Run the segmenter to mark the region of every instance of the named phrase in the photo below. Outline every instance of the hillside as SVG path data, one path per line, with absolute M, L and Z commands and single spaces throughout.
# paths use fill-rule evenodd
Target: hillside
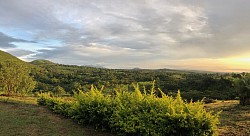
M 0 50 L 0 63 L 4 63 L 9 62 L 24 66 L 27 68 L 33 69 L 32 68 L 38 69 L 37 68 L 39 67 L 34 66 L 36 65 L 31 64 L 19 59 L 19 58 L 16 57 L 6 52 Z
M 27 63 L 25 62 L 10 54 L 6 52 L 0 50 L 0 62 L 4 62 L 8 61 L 22 63 Z
M 115 88 L 117 89 L 122 88 L 128 90 L 133 87 L 132 83 L 137 83 L 142 86 L 146 86 L 146 90 L 150 89 L 152 81 L 155 81 L 156 85 L 155 88 L 161 88 L 163 92 L 173 94 L 180 90 L 182 91 L 185 99 L 189 99 L 198 100 L 204 97 L 215 99 L 233 99 L 238 95 L 233 85 L 233 76 L 238 76 L 233 74 L 220 73 L 209 73 L 203 72 L 166 69 L 160 69 L 156 70 L 150 69 L 116 69 L 100 68 L 85 66 L 67 65 L 61 64 L 57 64 L 47 60 L 36 60 L 29 63 L 24 62 L 9 54 L 1 51 L 0 54 L 0 62 L 9 61 L 19 62 L 23 63 L 28 64 L 31 69 L 30 76 L 34 78 L 37 83 L 35 88 L 32 92 L 42 92 L 55 91 L 55 88 L 59 86 L 63 88 L 67 93 L 73 94 L 74 91 L 81 90 L 88 90 L 92 84 L 100 88 L 104 85 L 105 87 L 104 92 L 111 93 L 109 92 Z
M 56 63 L 54 63 L 48 60 L 38 59 L 39 60 L 35 60 L 29 63 L 36 65 L 56 65 Z

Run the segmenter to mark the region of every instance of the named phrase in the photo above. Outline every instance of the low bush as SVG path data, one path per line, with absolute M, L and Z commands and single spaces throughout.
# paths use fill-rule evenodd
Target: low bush
M 105 96 L 102 92 L 103 89 L 98 90 L 98 89 L 92 86 L 90 91 L 86 93 L 84 93 L 80 91 L 79 94 L 75 94 L 76 102 L 72 108 L 74 109 L 72 112 L 72 118 L 77 120 L 80 122 L 78 123 L 89 124 L 93 125 L 97 128 L 108 129 L 110 129 L 109 120 L 113 113 L 114 107 L 113 103 L 112 102 L 112 98 L 109 96 Z
M 218 115 L 211 112 L 206 111 L 203 106 L 203 102 L 190 102 L 188 103 L 182 100 L 179 91 L 176 97 L 167 96 L 159 90 L 161 94 L 160 98 L 156 96 L 153 86 L 150 93 L 141 93 L 138 84 L 135 88 L 134 92 L 126 92 L 118 91 L 112 96 L 103 94 L 101 89 L 99 90 L 93 86 L 89 92 L 84 93 L 80 91 L 80 93 L 75 95 L 75 101 L 66 101 L 61 98 L 51 97 L 48 95 L 41 95 L 37 102 L 41 105 L 46 105 L 55 112 L 72 118 L 83 124 L 89 124 L 93 125 L 97 128 L 107 129 L 122 135 L 133 135 L 154 136 L 177 135 L 182 135 L 209 136 L 216 135 L 217 126 L 219 122 Z
M 72 105 L 74 105 L 74 102 L 72 101 L 67 101 L 59 97 L 53 97 L 48 93 L 42 93 L 44 94 L 40 94 L 38 99 L 37 100 L 38 104 L 41 105 L 46 106 L 51 110 L 56 113 L 59 114 L 69 117 L 71 116 L 72 110 Z

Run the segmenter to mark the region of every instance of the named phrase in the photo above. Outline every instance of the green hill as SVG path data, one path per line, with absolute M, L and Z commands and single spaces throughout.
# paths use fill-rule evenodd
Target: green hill
M 48 60 L 37 59 L 39 60 L 35 60 L 31 62 L 30 63 L 34 65 L 55 65 L 57 64 L 52 62 Z
M 0 50 L 0 63 L 5 64 L 7 62 L 15 63 L 16 64 L 26 66 L 28 68 L 34 68 L 35 66 L 22 60 L 21 60 L 18 58 L 6 52 Z
M 4 62 L 8 61 L 22 63 L 27 63 L 25 62 L 10 54 L 6 52 L 0 50 L 0 62 Z

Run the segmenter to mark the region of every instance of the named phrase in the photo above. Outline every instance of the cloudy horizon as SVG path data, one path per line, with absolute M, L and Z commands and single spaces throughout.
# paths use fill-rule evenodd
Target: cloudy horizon
M 235 72 L 244 71 L 250 71 L 250 13 L 250 1 L 244 0 L 241 1 L 229 0 L 129 0 L 125 1 L 121 0 L 54 0 L 42 0 L 38 1 L 34 0 L 0 0 L 0 50 L 8 52 L 26 61 L 31 61 L 37 59 L 46 59 L 57 63 L 75 65 L 98 65 L 109 68 L 133 68 L 137 67 L 144 68 L 162 68 L 215 71 Z

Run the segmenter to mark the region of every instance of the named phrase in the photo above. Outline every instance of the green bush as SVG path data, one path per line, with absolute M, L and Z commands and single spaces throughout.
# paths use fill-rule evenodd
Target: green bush
M 118 132 L 121 134 L 136 135 L 146 135 L 150 136 L 153 135 L 157 136 L 172 135 L 216 135 L 217 124 L 219 124 L 218 115 L 213 115 L 209 112 L 206 112 L 203 106 L 203 102 L 189 103 L 185 103 L 182 99 L 179 92 L 175 98 L 167 96 L 162 92 L 162 98 L 155 96 L 153 91 L 149 94 L 142 94 L 137 86 L 134 93 L 118 93 L 115 98 L 116 104 L 116 109 L 113 114 L 110 120 L 110 124 L 113 131 Z
M 38 99 L 37 100 L 38 104 L 41 105 L 46 106 L 51 110 L 56 113 L 59 114 L 69 117 L 71 116 L 72 110 L 72 106 L 74 102 L 69 101 L 65 101 L 65 100 L 59 97 L 52 97 L 51 94 L 47 93 L 42 93 L 44 94 L 40 94 Z
M 142 94 L 138 85 L 135 88 L 134 92 L 127 92 L 117 91 L 115 95 L 111 96 L 102 94 L 102 89 L 99 90 L 92 86 L 91 90 L 85 93 L 81 92 L 79 94 L 75 94 L 75 100 L 70 102 L 60 98 L 51 97 L 48 95 L 41 95 L 37 102 L 41 105 L 45 105 L 55 112 L 72 118 L 83 124 L 89 124 L 93 125 L 97 128 L 107 129 L 115 132 L 121 135 L 133 135 L 154 136 L 177 135 L 211 136 L 216 135 L 217 125 L 219 122 L 218 115 L 205 110 L 202 102 L 192 102 L 188 103 L 183 101 L 179 91 L 176 97 L 167 96 L 159 90 L 161 94 L 160 98 L 155 95 L 154 86 L 148 95 L 145 90 Z
M 73 107 L 72 118 L 76 119 L 77 120 L 81 123 L 86 124 L 90 124 L 95 126 L 96 128 L 109 129 L 109 119 L 113 113 L 113 109 L 112 100 L 110 96 L 104 96 L 104 94 L 102 92 L 103 89 L 99 90 L 96 88 L 92 86 L 90 91 L 86 93 L 80 92 L 79 94 L 75 94 L 75 96 L 77 100 L 76 104 Z
M 47 93 L 41 93 L 43 94 L 38 94 L 38 98 L 37 101 L 38 105 L 47 106 L 46 101 L 51 98 L 49 94 Z

